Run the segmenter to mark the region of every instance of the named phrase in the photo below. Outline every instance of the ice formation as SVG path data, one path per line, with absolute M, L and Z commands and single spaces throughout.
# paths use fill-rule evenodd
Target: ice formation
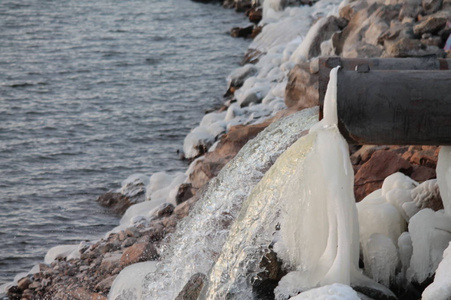
M 302 293 L 297 296 L 289 298 L 291 300 L 360 300 L 360 298 L 356 292 L 350 287 L 342 284 L 335 283 L 333 284 L 313 289 Z
M 74 258 L 80 258 L 79 245 L 59 245 L 50 249 L 45 256 L 44 261 L 47 265 L 51 263 L 55 260 L 59 258 L 67 258 L 68 260 Z
M 401 173 L 394 173 L 386 178 L 383 183 L 382 188 L 373 192 L 357 204 L 360 232 L 360 243 L 363 256 L 365 274 L 380 283 L 388 287 L 397 280 L 397 269 L 401 262 L 404 272 L 410 264 L 411 246 L 410 235 L 401 236 L 407 230 L 407 222 L 410 218 L 404 208 L 406 203 L 412 203 L 411 192 L 418 184 L 407 176 Z M 403 245 L 402 254 L 400 249 L 397 245 Z
M 451 243 L 444 252 L 443 259 L 439 265 L 436 272 L 434 282 L 426 288 L 422 295 L 422 300 L 445 300 L 451 298 L 451 245 Z
M 451 146 L 442 146 L 440 152 L 436 170 L 437 172 L 437 179 L 444 208 L 445 209 L 435 212 L 430 209 L 424 209 L 417 213 L 411 220 L 409 227 L 409 231 L 411 231 L 413 247 L 413 253 L 410 267 L 407 271 L 408 276 L 417 281 L 421 282 L 436 271 L 434 282 L 427 287 L 422 296 L 424 300 L 447 299 L 451 298 L 451 252 L 449 244 L 451 240 Z
M 283 251 L 279 252 L 280 256 L 305 275 L 302 282 L 297 283 L 301 290 L 334 283 L 351 284 L 351 277 L 357 272 L 359 247 L 358 236 L 358 223 L 353 192 L 353 172 L 349 158 L 347 144 L 339 132 L 337 126 L 336 103 L 337 76 L 338 68 L 331 70 L 329 83 L 325 98 L 324 119 L 310 130 L 309 136 L 313 136 L 313 149 L 306 156 L 305 160 L 299 164 L 294 176 L 290 177 L 286 186 L 282 191 L 283 207 L 283 213 L 281 219 L 281 242 Z M 316 230 L 311 230 L 314 223 Z
M 146 275 L 150 273 L 155 272 L 156 268 L 156 262 L 152 261 L 138 263 L 128 266 L 121 271 L 114 281 L 111 287 L 108 297 L 109 300 L 121 300 L 142 299 L 144 284 L 144 280 Z
M 188 216 L 178 224 L 176 232 L 172 235 L 170 243 L 162 249 L 162 260 L 156 272 L 148 275 L 145 281 L 145 299 L 173 299 L 193 274 L 198 273 L 208 274 L 214 262 L 218 257 L 229 234 L 230 226 L 237 215 L 243 200 L 247 198 L 252 187 L 261 179 L 263 175 L 281 153 L 298 138 L 303 131 L 309 128 L 317 119 L 317 108 L 311 108 L 275 122 L 242 148 L 235 158 L 222 169 L 218 176 L 210 181 L 205 192 Z
M 437 172 L 437 179 L 446 215 L 451 216 L 451 146 L 442 146 L 440 151 L 436 170 Z
M 185 182 L 187 175 L 184 173 L 177 173 L 172 175 L 165 172 L 156 172 L 148 180 L 142 175 L 135 175 L 126 180 L 125 183 L 130 182 L 134 182 L 138 179 L 143 182 L 148 182 L 146 189 L 146 201 L 138 203 L 129 207 L 121 218 L 119 226 L 118 226 L 106 234 L 106 236 L 113 232 L 118 232 L 127 228 L 143 222 L 147 222 L 154 218 L 154 213 L 169 203 L 175 206 L 176 202 L 175 198 L 180 185 Z
M 412 239 L 413 249 L 413 253 L 410 264 L 410 267 L 407 271 L 408 279 L 421 283 L 426 280 L 429 276 L 433 275 L 442 259 L 443 251 L 447 248 L 448 244 L 451 240 L 451 218 L 445 214 L 443 210 L 436 212 L 430 209 L 423 209 L 412 217 L 409 224 L 409 231 Z
M 143 174 L 131 174 L 127 179 L 122 182 L 121 189 L 118 191 L 124 196 L 128 197 L 133 204 L 141 202 L 145 200 L 146 187 L 149 183 L 149 177 Z

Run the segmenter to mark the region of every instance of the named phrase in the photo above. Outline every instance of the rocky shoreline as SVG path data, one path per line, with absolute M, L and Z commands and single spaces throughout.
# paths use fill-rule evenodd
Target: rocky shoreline
M 79 256 L 69 259 L 66 254 L 58 256 L 49 264 L 39 264 L 39 272 L 34 272 L 21 279 L 7 290 L 9 299 L 106 299 L 113 282 L 122 269 L 135 263 L 158 260 L 161 244 L 167 235 L 175 231 L 178 222 L 189 214 L 190 209 L 197 202 L 210 179 L 216 176 L 225 164 L 231 160 L 246 143 L 274 121 L 297 111 L 317 105 L 317 95 L 311 91 L 317 88 L 318 82 L 307 61 L 321 55 L 348 57 L 419 57 L 429 55 L 451 58 L 451 52 L 446 45 L 451 33 L 451 0 L 370 1 L 358 0 L 341 6 L 338 17 L 323 18 L 321 29 L 314 33 L 306 51 L 305 61 L 300 61 L 287 73 L 287 85 L 283 91 L 286 108 L 258 123 L 231 126 L 226 133 L 214 137 L 219 139 L 215 149 L 211 150 L 212 143 L 198 144 L 186 183 L 180 184 L 175 200 L 175 204 L 165 203 L 157 207 L 151 220 L 111 234 L 106 238 L 93 242 L 83 244 L 79 249 Z M 436 177 L 435 170 L 439 148 L 434 146 L 368 146 L 350 148 L 351 161 L 355 172 L 355 193 L 357 202 L 383 185 L 384 178 L 399 171 L 420 183 Z M 146 190 L 144 182 L 137 181 L 124 192 L 110 192 L 98 198 L 100 205 L 109 206 L 115 212 L 123 214 L 131 205 L 145 201 Z M 242 0 L 225 0 L 222 5 L 247 14 L 252 25 L 245 28 L 235 28 L 230 32 L 233 36 L 254 38 L 261 32 L 262 8 L 256 1 Z M 284 272 L 272 251 L 265 256 L 260 265 L 269 271 L 256 288 L 262 299 L 271 299 L 271 292 L 265 292 L 268 286 L 274 287 Z M 218 112 L 228 112 L 232 104 L 237 102 L 235 92 L 243 86 L 246 79 L 252 75 L 254 71 L 241 73 L 231 79 L 227 94 L 229 100 Z M 177 299 L 196 299 L 204 278 L 199 274 L 182 292 Z M 256 92 L 238 100 L 241 107 L 263 102 L 263 97 Z M 423 209 L 428 207 L 437 210 L 443 208 L 439 194 L 421 203 Z M 261 50 L 250 48 L 244 61 L 255 63 L 265 55 Z M 430 279 L 415 286 L 415 295 L 419 294 L 432 281 Z M 275 11 L 282 10 L 288 1 L 279 1 Z M 311 1 L 300 1 L 295 5 L 313 5 Z

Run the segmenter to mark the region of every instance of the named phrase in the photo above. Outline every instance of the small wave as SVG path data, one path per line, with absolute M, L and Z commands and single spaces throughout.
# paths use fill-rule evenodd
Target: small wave
M 125 54 L 124 52 L 116 51 L 105 51 L 107 52 L 102 52 L 102 57 L 110 57 L 119 56 Z
M 24 88 L 34 86 L 44 86 L 49 84 L 46 82 L 22 82 L 20 83 L 15 83 L 8 85 L 9 87 L 14 88 Z
M 110 30 L 107 32 L 114 33 L 125 33 L 129 32 L 129 31 L 121 29 L 118 29 L 114 30 Z
M 158 58 L 154 58 L 150 57 L 151 58 L 146 58 L 145 60 L 146 64 L 153 65 L 159 64 L 161 61 L 162 60 Z

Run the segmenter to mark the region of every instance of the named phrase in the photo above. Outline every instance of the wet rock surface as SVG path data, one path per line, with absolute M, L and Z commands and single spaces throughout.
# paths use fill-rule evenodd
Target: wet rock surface
M 179 294 L 175 299 L 176 300 L 197 300 L 203 287 L 206 282 L 207 278 L 208 277 L 204 274 L 200 273 L 195 273 L 190 279 Z

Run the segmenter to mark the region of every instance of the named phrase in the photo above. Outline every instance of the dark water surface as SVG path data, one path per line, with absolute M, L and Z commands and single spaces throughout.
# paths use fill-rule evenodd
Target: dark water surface
M 95 203 L 95 198 L 108 190 L 120 187 L 120 182 L 133 173 L 151 174 L 159 170 L 178 171 L 186 169 L 186 163 L 179 160 L 175 150 L 182 148 L 183 138 L 200 120 L 204 111 L 218 105 L 225 90 L 225 77 L 237 64 L 249 42 L 230 38 L 226 33 L 230 28 L 245 22 L 243 16 L 215 5 L 204 5 L 185 0 L 1 0 L 0 5 L 0 284 L 11 281 L 16 273 L 29 270 L 35 263 L 40 262 L 48 249 L 59 244 L 77 244 L 82 240 L 98 238 L 118 223 L 118 217 L 110 214 Z

